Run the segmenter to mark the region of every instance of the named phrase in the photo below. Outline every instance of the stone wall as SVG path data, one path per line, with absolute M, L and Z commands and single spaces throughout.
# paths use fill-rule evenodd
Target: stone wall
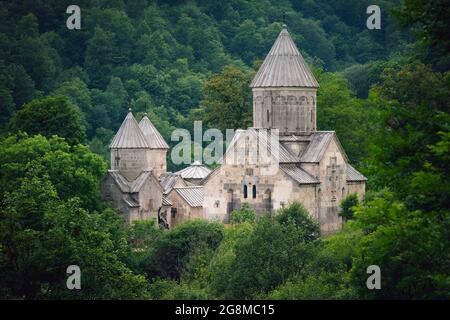
M 111 152 L 111 170 L 118 170 L 128 181 L 132 181 L 144 170 L 152 168 L 155 176 L 158 177 L 162 173 L 166 173 L 166 156 L 167 150 L 163 149 L 113 149 Z
M 300 185 L 282 171 L 278 169 L 269 170 L 261 166 L 237 165 L 236 166 L 224 164 L 218 169 L 213 174 L 204 184 L 204 212 L 207 219 L 229 223 L 229 215 L 232 210 L 241 208 L 242 204 L 246 202 L 256 211 L 257 215 L 269 214 L 280 208 L 286 206 L 295 201 L 300 202 L 304 205 L 313 218 L 317 217 L 317 193 L 315 185 Z M 271 174 L 263 174 L 269 171 Z
M 278 128 L 281 134 L 308 134 L 316 130 L 316 89 L 300 88 L 286 88 L 253 88 L 253 126 L 256 128 Z
M 318 169 L 319 178 L 321 182 L 320 189 L 318 190 L 319 206 L 319 219 L 321 226 L 321 230 L 323 234 L 332 233 L 342 228 L 342 218 L 337 214 L 339 209 L 340 201 L 347 195 L 346 170 L 346 161 L 334 137 L 333 139 L 329 144 L 319 164 Z
M 203 207 L 190 207 L 186 201 L 173 189 L 167 196 L 172 203 L 172 207 L 168 209 L 167 214 L 169 226 L 172 227 L 180 223 L 189 219 L 200 218 L 204 218 L 203 211 Z
M 163 194 L 162 189 L 159 185 L 156 185 L 157 181 L 149 177 L 146 182 L 141 189 L 138 196 L 140 206 L 139 211 L 140 219 L 147 219 L 156 218 L 157 220 L 157 215 L 158 211 L 162 204 L 162 198 Z
M 295 157 L 300 157 L 300 156 L 305 149 L 308 145 L 309 141 L 291 141 L 289 142 L 282 142 L 282 144 L 291 154 L 297 156 Z
M 361 201 L 364 199 L 365 189 L 365 181 L 362 181 L 358 182 L 347 182 L 347 191 L 346 196 L 351 193 L 355 193 L 357 194 L 360 201 Z
M 162 173 L 166 173 L 167 169 L 166 160 L 167 149 L 150 149 L 148 153 L 148 160 L 149 166 L 153 169 L 152 171 L 156 178 L 158 178 Z
M 123 199 L 123 194 L 122 192 L 114 181 L 114 180 L 110 175 L 106 175 L 103 179 L 101 183 L 100 189 L 103 200 L 111 205 L 111 207 L 120 211 L 122 218 L 127 224 L 139 218 L 139 208 L 132 208 L 127 205 Z
M 101 194 L 104 201 L 110 204 L 113 208 L 120 209 L 122 205 L 122 193 L 118 186 L 116 184 L 113 178 L 108 174 L 101 180 L 100 188 Z
M 117 185 L 112 177 L 108 173 L 102 181 L 100 188 L 103 200 L 109 203 L 114 208 L 120 211 L 125 221 L 129 223 L 136 220 L 142 220 L 154 218 L 157 218 L 157 213 L 162 204 L 162 189 L 157 181 L 149 177 L 142 187 L 139 192 L 130 194 L 131 193 L 123 193 Z M 124 201 L 124 197 L 128 197 L 140 205 L 138 207 L 131 207 Z
M 143 170 L 151 168 L 149 149 L 111 149 L 111 170 L 118 170 L 128 181 L 132 181 L 136 179 L 140 174 Z

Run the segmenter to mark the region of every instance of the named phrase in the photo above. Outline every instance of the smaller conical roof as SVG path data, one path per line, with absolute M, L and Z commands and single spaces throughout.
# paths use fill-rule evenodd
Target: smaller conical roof
M 146 113 L 139 123 L 139 127 L 144 135 L 151 149 L 169 149 L 169 147 L 162 136 L 149 119 Z
M 113 149 L 128 148 L 150 148 L 150 147 L 130 109 L 121 126 L 110 144 L 109 148 Z
M 318 88 L 319 84 L 310 70 L 289 34 L 286 25 L 283 25 L 283 28 L 279 35 L 251 83 L 250 87 L 254 88 L 259 87 L 297 87 Z
M 203 179 L 208 176 L 211 172 L 212 170 L 207 167 L 200 162 L 196 161 L 193 163 L 188 167 L 177 172 L 183 179 Z

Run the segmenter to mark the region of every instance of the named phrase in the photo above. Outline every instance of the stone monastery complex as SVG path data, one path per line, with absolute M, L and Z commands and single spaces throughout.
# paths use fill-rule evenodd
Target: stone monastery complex
M 110 144 L 111 154 L 111 168 L 101 182 L 102 197 L 120 211 L 127 222 L 142 219 L 156 218 L 160 226 L 171 227 L 187 219 L 200 218 L 228 223 L 232 211 L 247 203 L 256 211 L 257 215 L 270 214 L 276 210 L 295 201 L 302 203 L 313 218 L 319 222 L 322 234 L 333 233 L 342 227 L 341 217 L 337 214 L 341 199 L 350 193 L 357 193 L 360 198 L 364 195 L 366 178 L 351 165 L 334 131 L 317 131 L 316 121 L 317 107 L 316 93 L 319 85 L 284 26 L 252 82 L 250 86 L 253 93 L 253 127 L 243 130 L 237 130 L 218 165 L 213 171 L 198 161 L 176 173 L 166 172 L 166 154 L 169 147 L 147 116 L 138 123 L 130 111 Z M 276 131 L 278 135 L 270 135 Z

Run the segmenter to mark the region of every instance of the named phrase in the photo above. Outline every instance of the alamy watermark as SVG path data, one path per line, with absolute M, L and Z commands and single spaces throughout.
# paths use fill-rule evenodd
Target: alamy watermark
M 371 5 L 367 7 L 366 12 L 366 13 L 371 15 L 367 18 L 366 25 L 369 30 L 377 29 L 381 29 L 381 11 L 379 6 L 377 5 Z
M 76 289 L 79 290 L 81 289 L 81 271 L 79 266 L 77 265 L 69 265 L 66 270 L 66 273 L 69 275 L 66 281 L 66 283 L 67 289 L 72 290 Z
M 370 265 L 369 267 L 368 265 L 366 272 L 367 274 L 371 274 L 368 278 L 366 282 L 366 285 L 369 290 L 375 290 L 373 289 L 380 290 L 381 288 L 381 270 L 379 266 L 377 265 Z
M 77 5 L 71 5 L 67 7 L 66 12 L 67 14 L 71 14 L 66 21 L 66 25 L 69 30 L 75 30 L 73 29 L 80 30 L 81 28 L 81 10 L 79 6 Z
M 218 164 L 241 165 L 257 165 L 266 168 L 265 174 L 273 174 L 272 169 L 277 166 L 280 160 L 280 152 L 279 133 L 278 129 L 262 129 L 250 128 L 246 130 L 241 130 L 225 129 L 225 135 L 218 129 L 212 128 L 202 132 L 202 121 L 194 121 L 194 127 L 193 140 L 191 133 L 185 129 L 175 129 L 171 135 L 171 141 L 179 143 L 172 148 L 171 155 L 171 160 L 175 165 L 184 164 L 190 164 L 194 161 L 199 161 L 205 164 L 211 165 Z M 203 144 L 207 144 L 206 148 Z

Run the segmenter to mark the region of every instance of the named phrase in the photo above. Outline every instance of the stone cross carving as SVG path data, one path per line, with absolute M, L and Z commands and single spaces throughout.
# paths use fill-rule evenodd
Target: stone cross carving
M 118 150 L 115 150 L 115 156 L 114 161 L 115 159 L 115 165 L 118 167 L 119 166 L 120 158 Z
M 337 163 L 337 158 L 335 157 L 330 157 L 330 163 L 327 167 L 327 176 L 330 182 L 330 185 L 332 197 L 331 201 L 336 201 L 336 193 L 338 185 L 338 176 L 340 168 L 340 167 Z

